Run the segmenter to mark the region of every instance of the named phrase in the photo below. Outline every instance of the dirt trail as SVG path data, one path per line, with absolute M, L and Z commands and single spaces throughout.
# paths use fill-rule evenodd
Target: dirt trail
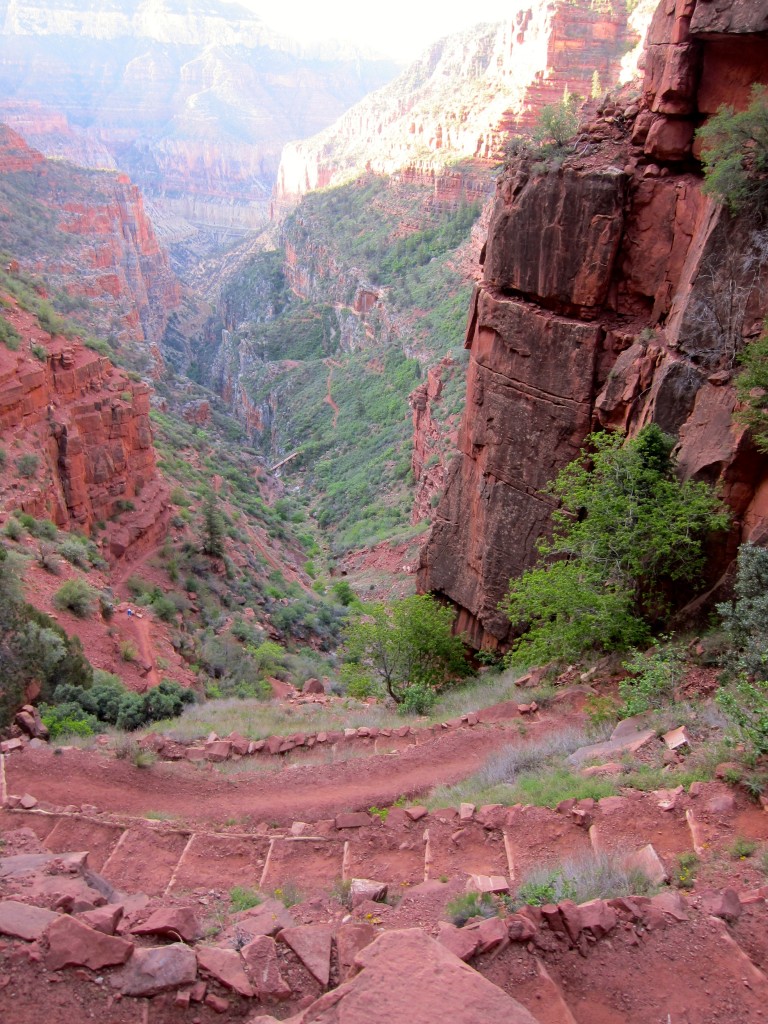
M 335 430 L 337 426 L 339 412 L 339 408 L 337 404 L 334 400 L 331 393 L 333 371 L 334 367 L 338 367 L 341 365 L 330 359 L 326 361 L 329 367 L 329 371 L 327 381 L 327 393 L 324 399 L 324 403 L 329 405 L 333 411 L 332 427 Z
M 198 770 L 190 764 L 158 764 L 146 771 L 97 751 L 69 750 L 58 756 L 48 750 L 30 751 L 9 760 L 6 767 L 9 792 L 32 792 L 40 801 L 58 805 L 92 803 L 104 811 L 140 815 L 152 810 L 190 820 L 213 822 L 235 817 L 289 823 L 294 820 L 312 821 L 330 817 L 341 811 L 364 809 L 373 805 L 389 805 L 402 795 L 412 796 L 439 784 L 456 782 L 479 768 L 493 750 L 512 740 L 514 734 L 504 729 L 476 729 L 447 734 L 397 754 L 387 754 L 322 765 L 298 765 L 259 775 L 259 764 L 239 774 L 223 774 L 210 767 Z

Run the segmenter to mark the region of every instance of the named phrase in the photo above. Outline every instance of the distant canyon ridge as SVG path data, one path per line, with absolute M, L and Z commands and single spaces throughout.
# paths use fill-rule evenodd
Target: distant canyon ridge
M 180 4 L 171 0 L 119 0 L 108 7 L 65 0 L 0 0 L 0 119 L 46 156 L 61 157 L 89 168 L 120 169 L 141 189 L 154 224 L 165 244 L 190 244 L 208 231 L 216 243 L 229 234 L 260 231 L 273 215 L 272 195 L 289 204 L 306 191 L 348 180 L 367 169 L 383 174 L 410 165 L 428 174 L 457 158 L 497 159 L 510 128 L 532 125 L 543 103 L 559 100 L 564 88 L 587 96 L 594 80 L 611 84 L 636 60 L 652 3 L 642 0 L 629 15 L 625 1 L 575 4 L 566 0 L 513 0 L 504 23 L 479 27 L 439 41 L 401 75 L 395 63 L 366 59 L 343 50 L 306 54 L 243 7 L 209 0 Z

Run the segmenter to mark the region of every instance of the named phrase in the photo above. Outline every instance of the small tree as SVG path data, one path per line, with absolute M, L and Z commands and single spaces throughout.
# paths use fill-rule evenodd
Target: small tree
M 562 99 L 559 103 L 543 106 L 533 135 L 534 141 L 540 144 L 551 145 L 558 149 L 564 148 L 567 142 L 576 134 L 579 124 L 577 112 L 580 98 L 570 93 L 566 89 Z
M 224 553 L 223 539 L 224 535 L 224 521 L 218 505 L 216 493 L 211 491 L 206 499 L 203 511 L 203 552 L 212 557 L 222 557 Z
M 673 440 L 652 423 L 626 444 L 619 434 L 593 434 L 587 440 L 591 449 L 561 471 L 548 489 L 561 503 L 553 518 L 553 537 L 540 543 L 538 564 L 510 583 L 509 593 L 501 605 L 515 625 L 528 628 L 514 646 L 512 660 L 520 663 L 558 658 L 572 659 L 586 649 L 622 649 L 646 641 L 654 624 L 663 623 L 669 612 L 668 595 L 672 585 L 691 584 L 699 577 L 704 564 L 703 540 L 709 532 L 726 527 L 727 516 L 711 488 L 702 482 L 677 482 L 671 457 Z
M 698 131 L 697 136 L 703 145 L 702 158 L 706 179 L 703 190 L 728 205 L 733 213 L 749 207 L 757 214 L 768 206 L 768 90 L 765 85 L 755 84 L 752 89 L 752 100 L 745 110 L 737 113 L 732 106 L 721 106 L 716 114 Z
M 454 612 L 429 595 L 415 595 L 389 605 L 379 604 L 367 605 L 346 629 L 345 642 L 347 660 L 360 666 L 362 673 L 378 677 L 395 703 L 402 703 L 411 686 L 428 687 L 435 692 L 470 674 L 471 670 L 466 658 L 462 638 L 452 634 Z
M 736 379 L 737 394 L 743 407 L 737 411 L 735 418 L 746 425 L 751 429 L 755 446 L 762 452 L 768 452 L 768 320 L 766 320 L 763 331 L 760 337 L 745 347 L 739 359 L 742 369 Z
M 738 654 L 737 666 L 746 673 L 764 679 L 768 678 L 768 549 L 747 543 L 739 548 L 733 601 L 719 604 L 716 609 L 722 617 L 725 629 Z

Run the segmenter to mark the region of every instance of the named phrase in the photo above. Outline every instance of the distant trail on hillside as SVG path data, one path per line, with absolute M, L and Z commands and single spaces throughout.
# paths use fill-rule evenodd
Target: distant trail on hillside
M 327 381 L 327 393 L 323 401 L 332 408 L 334 415 L 333 414 L 332 426 L 335 431 L 338 421 L 339 409 L 337 404 L 333 399 L 331 391 L 333 371 L 334 367 L 340 365 L 332 360 L 328 360 L 329 370 Z

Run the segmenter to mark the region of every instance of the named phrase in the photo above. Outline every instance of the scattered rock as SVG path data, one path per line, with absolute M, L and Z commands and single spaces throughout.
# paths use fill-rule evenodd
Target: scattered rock
M 183 943 L 175 943 L 164 947 L 135 949 L 133 957 L 124 968 L 112 975 L 109 982 L 124 995 L 137 996 L 150 996 L 194 982 L 196 978 L 197 966 L 197 959 L 193 950 Z
M 239 913 L 235 919 L 236 923 L 234 927 L 239 935 L 249 940 L 253 939 L 261 935 L 273 936 L 283 929 L 293 928 L 295 924 L 294 919 L 282 902 L 275 899 L 269 899 L 255 908 Z
M 350 922 L 341 926 L 336 933 L 336 945 L 341 979 L 343 980 L 353 965 L 354 959 L 358 952 L 375 940 L 379 933 L 375 926 L 366 922 Z
M 12 900 L 5 900 L 0 903 L 0 933 L 16 938 L 31 941 L 39 940 L 45 931 L 59 916 L 54 912 Z
M 50 970 L 58 970 L 66 966 L 83 966 L 98 970 L 104 967 L 124 964 L 130 957 L 135 946 L 131 941 L 103 933 L 94 929 L 74 918 L 63 915 L 52 922 L 47 931 L 48 951 L 46 958 L 46 967 Z
M 322 925 L 303 925 L 285 929 L 279 933 L 278 940 L 287 944 L 322 986 L 326 987 L 329 981 L 332 938 L 332 932 L 330 928 Z
M 204 1003 L 217 1013 L 222 1014 L 226 1013 L 229 1009 L 229 1004 L 228 1000 L 213 993 L 209 993 L 205 998 Z
M 351 904 L 353 909 L 366 901 L 381 902 L 385 900 L 388 892 L 388 887 L 387 883 L 377 881 L 369 879 L 352 879 L 350 886 L 350 892 Z
M 110 904 L 95 909 L 79 913 L 77 919 L 91 928 L 108 935 L 114 935 L 118 924 L 123 914 L 124 909 L 122 904 Z
M 417 805 L 418 806 L 409 807 L 404 809 L 405 815 L 412 821 L 418 821 L 428 814 L 427 808 L 423 806 Z
M 741 913 L 741 904 L 737 893 L 731 888 L 727 888 L 721 891 L 708 891 L 700 894 L 700 904 L 702 911 L 716 917 L 729 921 L 734 921 L 738 919 Z
M 474 891 L 480 893 L 502 893 L 509 892 L 510 886 L 508 880 L 503 876 L 498 876 L 476 875 L 474 874 L 469 876 L 466 886 L 468 891 Z
M 268 936 L 259 936 L 242 948 L 241 953 L 248 974 L 260 999 L 266 1001 L 282 1001 L 290 998 L 292 994 L 290 987 L 283 978 L 280 971 L 275 940 Z
M 255 993 L 246 975 L 243 965 L 243 960 L 237 951 L 204 946 L 197 949 L 197 959 L 199 968 L 212 976 L 224 986 L 247 998 L 251 998 Z
M 676 750 L 683 746 L 690 746 L 690 740 L 685 726 L 680 726 L 664 734 L 662 738 L 669 750 Z
M 459 928 L 447 922 L 441 921 L 438 926 L 437 940 L 462 961 L 467 962 L 476 954 L 479 942 L 479 937 L 476 931 L 466 928 Z
M 22 795 L 19 801 L 19 806 L 26 810 L 30 810 L 37 806 L 38 802 L 36 798 L 29 793 Z
M 199 935 L 199 925 L 194 912 L 191 908 L 161 908 L 154 912 L 143 922 L 132 927 L 131 932 L 137 935 L 153 935 L 174 936 L 186 942 L 193 942 Z
M 459 807 L 459 817 L 460 821 L 470 821 L 473 819 L 475 810 L 475 805 L 470 803 L 461 803 Z
M 335 821 L 335 825 L 336 829 L 357 828 L 367 825 L 371 823 L 370 815 L 366 812 L 346 812 L 336 816 Z
M 302 693 L 307 694 L 324 694 L 325 690 L 321 681 L 316 678 L 307 679 L 302 688 Z
M 649 844 L 627 857 L 625 863 L 626 867 L 631 870 L 635 869 L 641 871 L 654 886 L 663 884 L 669 879 L 665 868 L 652 844 Z

